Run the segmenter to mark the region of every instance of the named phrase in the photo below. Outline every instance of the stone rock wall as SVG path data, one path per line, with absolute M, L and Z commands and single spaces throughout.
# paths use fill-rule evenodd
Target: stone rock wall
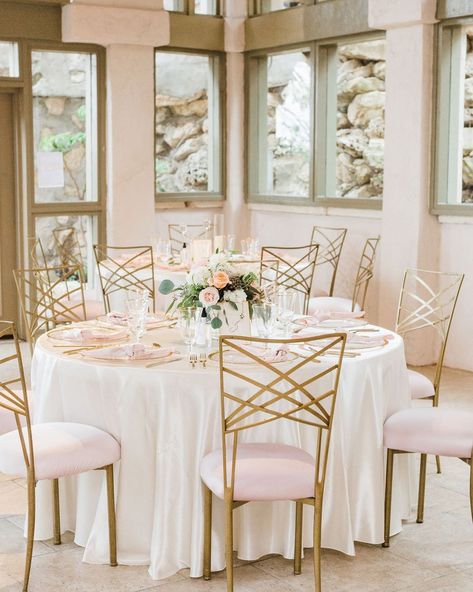
M 208 98 L 206 90 L 203 89 L 185 97 L 176 97 L 157 94 L 156 99 L 156 192 L 182 192 L 208 191 Z
M 383 189 L 384 145 L 385 72 L 385 40 L 377 40 L 339 46 L 339 65 L 337 75 L 337 142 L 336 191 L 337 197 L 356 198 L 365 198 L 382 197 Z
M 462 175 L 462 203 L 473 203 L 473 36 L 467 35 L 467 49 L 465 65 L 464 104 L 463 152 Z
M 309 191 L 311 140 L 310 119 L 311 69 L 308 60 L 301 52 L 293 56 L 293 63 L 279 55 L 273 60 L 268 78 L 267 110 L 268 156 L 267 160 L 269 188 L 267 192 L 282 195 L 308 196 Z

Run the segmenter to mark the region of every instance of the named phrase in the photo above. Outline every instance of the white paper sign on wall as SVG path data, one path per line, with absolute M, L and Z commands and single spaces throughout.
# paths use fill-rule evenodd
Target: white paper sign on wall
M 47 152 L 41 151 L 36 154 L 37 176 L 38 188 L 64 188 L 64 169 L 63 154 L 60 152 Z

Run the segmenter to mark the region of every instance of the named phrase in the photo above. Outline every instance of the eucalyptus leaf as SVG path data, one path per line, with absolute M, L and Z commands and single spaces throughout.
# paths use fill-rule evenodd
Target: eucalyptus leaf
M 174 289 L 174 284 L 171 280 L 167 279 L 163 280 L 162 280 L 159 286 L 159 292 L 164 295 L 167 295 L 171 293 Z
M 214 317 L 211 322 L 211 326 L 213 329 L 217 329 L 221 328 L 222 324 L 223 324 L 221 319 L 217 317 Z

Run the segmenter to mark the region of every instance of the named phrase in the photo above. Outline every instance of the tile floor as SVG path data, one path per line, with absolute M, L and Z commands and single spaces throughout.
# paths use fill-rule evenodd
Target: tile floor
M 434 463 L 429 462 L 425 518 L 424 524 L 419 525 L 413 520 L 405 524 L 402 533 L 393 538 L 389 549 L 358 543 L 355 557 L 348 557 L 338 552 L 323 550 L 323 592 L 473 592 L 473 527 L 470 514 L 468 492 L 469 469 L 466 465 L 453 459 L 443 459 L 443 473 L 436 475 Z M 154 581 L 149 578 L 146 567 L 113 567 L 82 564 L 82 550 L 74 544 L 70 534 L 64 537 L 64 545 L 56 547 L 49 541 L 35 544 L 30 592 L 216 592 L 226 590 L 224 572 L 216 574 L 209 583 L 199 579 L 190 579 L 186 569 L 166 580 Z M 22 531 L 26 501 L 24 483 L 0 475 L 0 592 L 20 592 L 24 557 L 24 541 Z M 235 592 L 301 592 L 314 590 L 311 551 L 306 549 L 302 575 L 293 576 L 291 562 L 274 555 L 250 563 L 238 561 L 235 571 Z M 444 405 L 473 409 L 473 374 L 448 369 L 444 375 L 443 400 Z

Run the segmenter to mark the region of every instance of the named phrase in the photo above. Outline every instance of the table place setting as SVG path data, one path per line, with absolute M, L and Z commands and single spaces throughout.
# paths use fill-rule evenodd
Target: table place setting
M 170 317 L 163 312 L 152 313 L 148 312 L 145 317 L 144 321 L 147 330 L 160 327 L 172 326 L 176 322 L 175 318 Z M 128 313 L 119 311 L 112 311 L 104 315 L 97 317 L 97 320 L 107 324 L 127 327 L 130 317 Z
M 109 327 L 98 325 L 94 320 L 89 323 L 82 323 L 75 325 L 70 325 L 65 328 L 53 329 L 47 333 L 48 339 L 55 341 L 59 341 L 66 345 L 78 345 L 82 346 L 102 344 L 107 343 L 125 340 L 129 337 L 129 332 L 127 328 L 121 327 Z

